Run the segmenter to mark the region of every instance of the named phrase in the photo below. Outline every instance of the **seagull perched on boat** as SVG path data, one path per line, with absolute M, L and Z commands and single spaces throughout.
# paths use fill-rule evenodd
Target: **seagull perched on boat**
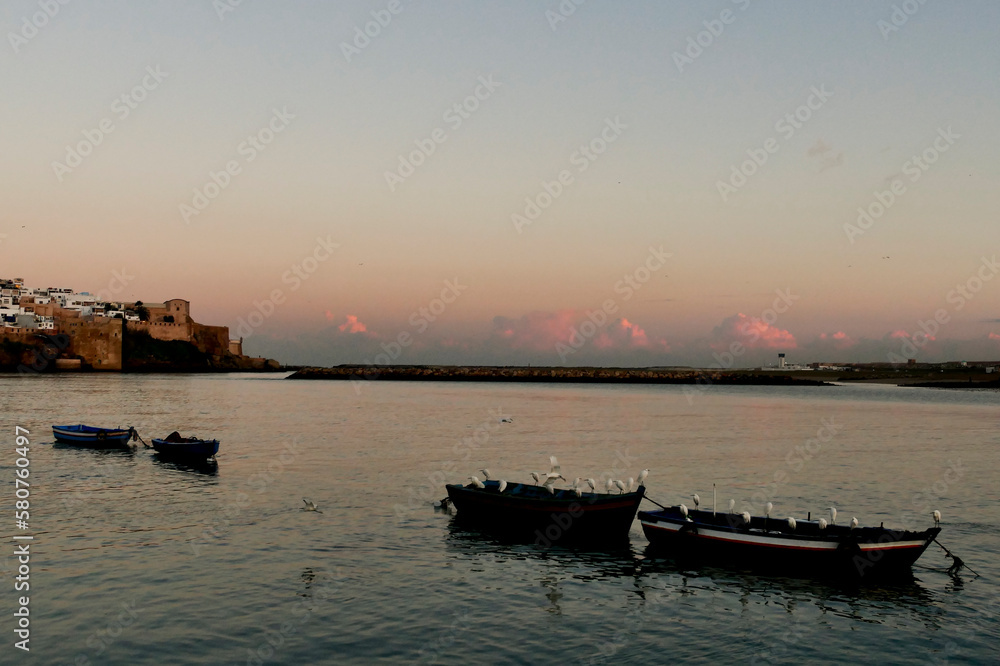
M 789 527 L 793 532 L 796 528 L 797 524 L 796 520 L 792 517 L 787 517 L 787 522 Z
M 850 522 L 850 529 L 853 530 L 857 528 L 859 524 L 858 518 L 854 517 L 853 516 Z
M 682 515 L 687 520 L 689 511 L 687 506 L 683 504 L 679 504 L 679 510 Z
M 751 516 L 749 512 L 745 511 L 741 514 L 745 527 L 749 528 L 751 524 Z
M 620 494 L 621 494 L 625 491 L 625 487 L 624 483 L 620 480 L 616 480 L 615 479 L 614 484 L 620 491 L 619 495 Z
M 938 510 L 934 510 L 931 514 L 934 520 L 935 524 L 935 526 L 939 526 L 941 518 L 941 512 Z
M 734 499 L 730 499 L 729 502 L 729 512 L 730 514 L 734 513 L 734 509 L 736 504 L 736 502 Z
M 827 526 L 827 522 L 824 518 L 819 518 L 818 521 L 818 526 L 820 530 L 825 530 Z
M 625 491 L 631 493 L 635 482 L 633 478 L 629 477 L 627 485 L 627 490 Z
M 643 485 L 649 473 L 649 468 L 642 470 L 638 476 L 637 483 L 639 486 Z
M 614 480 L 610 478 L 608 478 L 605 485 L 607 494 L 608 493 L 610 493 L 614 485 Z
M 585 480 L 587 481 L 586 482 L 591 489 L 591 493 L 596 493 L 596 483 L 594 479 L 593 478 L 589 478 Z
M 490 480 L 491 476 L 490 472 L 488 469 L 485 468 L 477 470 L 484 475 L 485 480 Z
M 304 506 L 303 510 L 308 511 L 313 511 L 321 513 L 323 511 L 319 511 L 314 503 L 310 499 L 303 498 Z
M 700 496 L 696 493 L 692 494 L 692 499 L 696 510 L 699 508 L 700 504 Z
M 540 481 L 540 474 L 536 472 L 531 472 L 530 475 L 533 479 L 535 482 L 535 486 L 536 484 L 537 486 Z
M 830 523 L 834 525 L 836 525 L 836 523 L 837 509 L 832 506 L 828 508 L 830 513 L 831 518 Z
M 499 481 L 499 493 L 503 493 L 507 486 L 507 482 L 505 480 L 501 479 Z
M 472 481 L 472 485 L 477 488 L 482 490 L 486 486 L 475 476 L 467 477 Z

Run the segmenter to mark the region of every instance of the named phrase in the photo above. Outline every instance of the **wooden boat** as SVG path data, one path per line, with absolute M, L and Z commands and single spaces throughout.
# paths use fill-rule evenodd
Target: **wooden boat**
M 741 514 L 717 513 L 701 510 L 688 510 L 686 517 L 678 505 L 663 510 L 638 512 L 638 517 L 650 545 L 672 551 L 677 556 L 702 562 L 747 569 L 767 569 L 784 573 L 853 578 L 904 575 L 940 532 L 939 526 L 918 532 L 876 527 L 821 526 L 818 520 L 796 520 L 793 528 L 787 520 L 755 516 L 747 523 Z
M 458 511 L 458 518 L 485 530 L 517 537 L 527 537 L 537 544 L 547 546 L 556 543 L 609 541 L 626 539 L 645 491 L 642 485 L 635 492 L 618 494 L 583 493 L 579 497 L 573 490 L 556 490 L 553 495 L 545 486 L 509 483 L 501 494 L 498 481 L 486 481 L 482 490 L 473 485 L 450 484 L 446 486 L 449 498 Z
M 214 456 L 219 451 L 219 441 L 202 439 L 195 437 L 183 437 L 176 431 L 162 439 L 152 438 L 152 448 L 160 455 L 165 458 L 189 460 L 205 460 Z
M 138 437 L 133 427 L 112 429 L 96 427 L 79 424 L 80 425 L 52 426 L 56 442 L 81 446 L 100 447 L 129 447 L 129 441 Z

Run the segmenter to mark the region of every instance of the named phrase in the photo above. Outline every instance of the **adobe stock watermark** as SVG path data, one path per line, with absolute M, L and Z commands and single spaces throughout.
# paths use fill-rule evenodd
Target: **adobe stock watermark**
M 233 12 L 242 5 L 245 0 L 213 0 L 212 4 L 221 23 L 225 19 L 226 14 Z
M 904 0 L 901 4 L 892 4 L 892 10 L 888 20 L 881 19 L 875 23 L 883 37 L 884 41 L 888 42 L 890 33 L 897 32 L 914 16 L 928 0 Z
M 381 372 L 378 366 L 388 366 L 400 357 L 405 349 L 411 346 L 415 340 L 415 336 L 423 333 L 452 305 L 469 286 L 461 284 L 457 277 L 452 280 L 445 280 L 439 296 L 413 312 L 407 320 L 414 332 L 406 330 L 399 332 L 397 336 L 390 341 L 380 343 L 381 352 L 375 355 L 374 359 L 364 359 L 364 365 L 368 367 L 360 376 L 352 374 L 350 381 L 356 395 L 360 395 L 363 383 L 361 380 L 376 380 Z
M 891 364 L 906 364 L 909 358 L 915 358 L 918 352 L 934 339 L 941 328 L 952 320 L 947 308 L 938 308 L 932 317 L 917 322 L 918 329 L 910 335 L 903 337 L 900 348 L 900 355 L 890 351 L 886 356 Z M 989 281 L 993 279 L 1000 270 L 995 253 L 990 259 L 983 255 L 980 265 L 966 281 L 957 285 L 946 293 L 945 301 L 952 306 L 954 313 L 962 310 Z
M 82 164 L 85 158 L 92 154 L 95 148 L 103 143 L 106 137 L 116 129 L 113 117 L 105 117 L 92 129 L 82 130 L 83 139 L 74 145 L 66 145 L 64 162 L 53 161 L 51 165 L 59 182 L 63 182 L 64 178 Z M 110 112 L 121 122 L 127 119 L 170 74 L 161 70 L 159 65 L 145 67 L 146 74 L 138 85 L 116 98 L 110 107 Z
M 341 247 L 339 243 L 333 242 L 329 234 L 326 238 L 317 237 L 315 246 L 304 258 L 294 264 L 281 275 L 281 283 L 289 286 L 289 292 L 295 292 L 332 256 L 337 249 Z M 263 301 L 253 301 L 253 308 L 245 317 L 239 317 L 234 328 L 239 337 L 248 338 L 274 314 L 278 307 L 286 302 L 287 297 L 283 288 L 274 288 Z
M 444 143 L 449 137 L 448 130 L 437 126 L 426 138 L 414 140 L 415 149 L 406 154 L 398 154 L 398 165 L 395 171 L 385 171 L 384 176 L 390 192 L 395 192 L 397 187 L 403 183 L 436 152 L 438 146 Z M 494 80 L 491 73 L 488 77 L 480 76 L 474 91 L 460 102 L 456 102 L 443 113 L 442 118 L 452 131 L 456 131 L 481 107 L 481 103 L 489 99 L 502 84 Z
M 353 39 L 349 42 L 341 42 L 340 48 L 348 64 L 356 56 L 361 54 L 371 43 L 373 39 L 381 35 L 383 30 L 391 24 L 394 17 L 399 15 L 406 8 L 402 0 L 389 0 L 384 9 L 375 10 L 371 11 L 372 20 L 365 23 L 363 27 L 355 25 Z
M 765 140 L 761 147 L 747 149 L 748 159 L 737 165 L 731 165 L 731 172 L 727 181 L 718 180 L 716 184 L 717 190 L 723 202 L 727 202 L 730 196 L 736 193 L 767 163 L 771 156 L 777 153 L 781 146 L 781 140 L 788 141 L 820 110 L 833 95 L 833 92 L 827 90 L 825 84 L 818 87 L 812 86 L 805 102 L 791 112 L 787 113 L 774 124 L 774 131 L 780 135 L 780 139 L 772 136 Z
M 674 51 L 672 55 L 673 60 L 679 72 L 683 73 L 685 66 L 690 65 L 697 59 L 721 37 L 728 25 L 732 25 L 736 21 L 737 15 L 730 9 L 723 9 L 717 18 L 703 21 L 704 30 L 688 37 L 686 47 L 683 52 Z M 744 11 L 751 5 L 751 0 L 732 0 L 733 4 L 738 5 L 740 11 Z
M 511 221 L 518 234 L 523 233 L 524 227 L 530 226 L 547 209 L 576 181 L 572 170 L 564 169 L 558 173 L 553 181 L 542 181 L 541 190 L 533 197 L 526 197 L 523 212 L 511 214 Z M 570 164 L 575 167 L 578 174 L 582 174 L 602 155 L 607 151 L 609 146 L 617 141 L 628 126 L 621 121 L 620 116 L 605 119 L 605 125 L 601 132 L 587 143 L 581 145 L 569 158 Z
M 20 29 L 17 33 L 13 32 L 8 32 L 8 40 L 15 54 L 19 53 L 22 48 L 31 40 L 38 35 L 40 30 L 49 24 L 52 19 L 60 12 L 62 6 L 68 5 L 71 0 L 38 0 L 38 5 L 41 10 L 29 16 L 22 17 Z
M 577 11 L 578 7 L 584 4 L 587 0 L 561 0 L 554 11 L 550 9 L 545 11 L 545 17 L 552 31 L 555 32 L 559 24 L 564 22 Z
M 619 305 L 617 299 L 609 298 L 602 303 L 601 308 L 586 312 L 587 318 L 577 327 L 571 327 L 568 344 L 561 341 L 556 343 L 555 350 L 564 364 L 570 355 L 580 350 L 609 322 L 611 317 L 619 311 Z M 642 286 L 649 281 L 654 273 L 662 268 L 673 254 L 668 252 L 664 252 L 662 246 L 655 248 L 649 245 L 647 258 L 633 270 L 616 283 L 613 288 L 615 293 L 621 295 L 623 303 L 629 301 Z
M 243 164 L 237 159 L 229 160 L 221 171 L 209 171 L 209 181 L 202 186 L 194 189 L 190 205 L 183 203 L 179 204 L 180 215 L 186 224 L 190 224 L 192 218 L 199 215 L 225 190 L 231 185 L 233 178 L 243 172 L 243 166 L 252 162 L 274 141 L 277 136 L 286 130 L 290 123 L 296 116 L 283 107 L 281 110 L 273 109 L 273 114 L 265 126 L 253 134 L 249 136 L 236 147 L 236 153 L 243 158 Z
M 855 224 L 845 223 L 843 228 L 850 243 L 854 244 L 856 239 L 867 231 L 909 190 L 901 177 L 894 177 L 888 189 L 874 192 L 874 200 L 866 206 L 857 208 L 858 217 Z M 947 129 L 938 128 L 937 135 L 928 147 L 923 150 L 919 155 L 915 154 L 901 165 L 900 170 L 908 178 L 910 183 L 915 183 L 940 159 L 941 155 L 949 150 L 962 135 L 953 132 L 950 125 Z
M 111 302 L 113 298 L 125 290 L 128 285 L 135 280 L 135 276 L 128 273 L 125 267 L 121 271 L 113 270 L 111 279 L 109 281 L 107 287 L 96 292 L 95 297 L 96 301 L 104 303 Z

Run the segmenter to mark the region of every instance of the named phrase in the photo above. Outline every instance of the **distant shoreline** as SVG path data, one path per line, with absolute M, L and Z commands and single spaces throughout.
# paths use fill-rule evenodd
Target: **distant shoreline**
M 784 373 L 765 373 L 758 371 L 736 371 L 660 368 L 537 367 L 533 366 L 388 366 L 342 365 L 329 368 L 309 367 L 298 370 L 287 378 L 296 380 L 415 381 L 469 381 L 492 382 L 667 384 L 769 385 L 790 386 L 834 386 L 827 381 L 797 377 Z

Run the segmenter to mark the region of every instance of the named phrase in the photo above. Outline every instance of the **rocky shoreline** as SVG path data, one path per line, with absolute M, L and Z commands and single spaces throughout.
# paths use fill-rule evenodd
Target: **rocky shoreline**
M 539 367 L 514 366 L 388 366 L 342 365 L 328 368 L 310 367 L 298 370 L 286 379 L 332 380 L 442 381 L 531 382 L 569 383 L 711 384 L 732 385 L 830 386 L 829 382 L 794 377 L 784 374 L 776 375 L 751 371 L 734 371 L 658 368 Z

